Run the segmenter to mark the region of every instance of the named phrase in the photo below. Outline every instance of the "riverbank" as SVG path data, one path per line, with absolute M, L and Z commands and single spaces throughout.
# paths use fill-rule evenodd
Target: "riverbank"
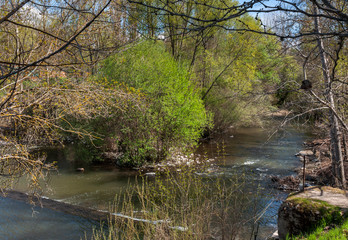
M 306 180 L 312 182 L 316 185 L 327 186 L 339 187 L 336 182 L 337 182 L 333 173 L 330 149 L 330 139 L 327 138 L 323 139 L 316 139 L 312 141 L 304 143 L 306 149 L 309 149 L 309 153 L 306 158 L 306 166 L 305 170 Z M 346 154 L 344 149 L 342 155 L 346 156 L 344 164 L 345 170 L 345 174 L 346 180 L 348 177 L 348 163 Z M 303 172 L 303 168 L 299 168 L 295 170 L 299 173 L 299 175 Z M 303 155 L 300 155 L 299 158 L 303 163 Z
M 330 149 L 330 139 L 326 138 L 318 138 L 313 140 L 304 142 L 304 149 L 294 155 L 302 162 L 302 166 L 296 168 L 295 171 L 298 174 L 294 176 L 288 176 L 281 178 L 275 176 L 271 177 L 275 187 L 278 189 L 293 192 L 292 194 L 299 194 L 301 190 L 305 187 L 305 191 L 301 194 L 306 194 L 305 197 L 310 199 L 314 197 L 308 196 L 309 186 L 319 186 L 320 189 L 325 188 L 324 186 L 338 187 L 337 182 L 333 173 Z M 294 210 L 284 210 L 287 203 L 291 197 L 288 197 L 286 201 L 283 202 L 278 214 L 278 230 L 271 239 L 278 239 L 278 231 L 284 232 L 288 232 L 288 230 L 285 231 L 280 223 L 283 222 L 284 214 L 294 214 L 293 212 L 303 207 L 297 204 Z M 333 197 L 329 194 L 323 194 L 328 196 L 323 197 L 322 189 L 320 194 L 318 196 L 321 201 L 329 202 L 335 206 L 340 204 L 338 198 Z M 307 225 L 303 223 L 303 219 L 307 217 L 307 213 L 299 211 L 293 221 L 294 222 L 298 221 L 302 227 Z M 328 229 L 334 228 L 334 225 L 330 226 L 319 226 L 313 236 L 318 236 L 328 232 Z M 344 164 L 345 170 L 345 176 L 348 180 L 348 172 L 347 149 L 343 149 L 343 156 L 345 156 L 345 160 Z M 318 221 L 311 219 L 313 226 L 318 223 L 322 217 L 319 213 Z M 345 204 L 343 208 L 347 209 L 347 201 L 343 195 L 341 198 Z M 340 230 L 339 226 L 332 234 Z M 285 235 L 279 238 L 281 239 L 285 239 Z M 288 221 L 289 216 L 284 218 Z M 300 229 L 298 226 L 293 229 Z M 307 233 L 304 229 L 302 233 Z M 329 237 L 324 239 L 333 239 Z M 295 230 L 294 233 L 298 233 Z M 311 239 L 316 239 L 312 237 Z
M 335 176 L 333 175 L 330 148 L 330 139 L 327 138 L 315 139 L 311 141 L 304 142 L 304 149 L 294 155 L 302 162 L 302 166 L 295 168 L 297 175 L 293 176 L 288 176 L 281 178 L 274 176 L 271 178 L 276 188 L 281 190 L 290 191 L 297 191 L 303 188 L 303 175 L 305 175 L 305 187 L 316 185 L 321 186 L 328 186 L 337 187 L 336 182 Z M 348 166 L 347 155 L 344 162 L 345 172 L 345 176 L 348 181 Z M 303 163 L 304 159 L 306 161 L 305 166 L 305 172 L 303 169 Z M 344 150 L 343 155 L 346 156 L 345 150 Z
M 286 200 L 282 204 L 278 212 L 278 226 L 279 238 L 282 240 L 288 239 L 287 236 L 293 239 L 299 236 L 304 237 L 303 239 L 307 239 L 306 236 L 321 229 L 323 231 L 341 226 L 342 223 L 348 219 L 348 204 L 346 192 L 337 188 L 321 186 L 322 187 L 311 187 L 305 188 L 305 191 L 298 192 L 290 194 Z M 319 238 L 322 239 L 337 239 L 335 238 Z M 319 239 L 317 238 L 307 238 L 310 239 Z

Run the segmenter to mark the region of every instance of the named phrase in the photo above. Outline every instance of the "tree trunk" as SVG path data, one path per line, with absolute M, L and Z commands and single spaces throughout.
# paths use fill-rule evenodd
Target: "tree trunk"
M 342 136 L 344 137 L 342 137 L 344 152 L 344 161 L 347 162 L 348 162 L 348 150 L 346 137 L 346 133 L 343 133 Z
M 318 34 L 317 37 L 317 42 L 319 49 L 319 53 L 321 61 L 323 73 L 323 77 L 325 82 L 326 87 L 326 91 L 328 102 L 331 106 L 330 113 L 329 111 L 330 117 L 329 116 L 330 124 L 330 136 L 331 140 L 330 145 L 331 145 L 332 169 L 334 175 L 336 179 L 336 184 L 341 186 L 344 190 L 346 185 L 346 181 L 344 171 L 344 166 L 342 150 L 342 145 L 340 135 L 340 129 L 337 117 L 334 113 L 335 107 L 334 95 L 332 91 L 332 80 L 330 74 L 327 57 L 327 55 L 325 51 L 324 44 L 320 36 L 321 31 L 319 18 L 318 16 L 318 11 L 316 6 L 314 6 L 314 15 L 316 15 L 314 21 L 315 25 L 315 29 Z

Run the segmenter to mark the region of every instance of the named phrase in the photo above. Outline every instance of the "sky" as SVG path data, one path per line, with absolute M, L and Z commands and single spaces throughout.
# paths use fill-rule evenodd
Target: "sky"
M 253 12 L 248 14 L 252 15 L 250 16 L 256 17 L 256 15 L 257 15 L 264 25 L 269 26 L 273 25 L 274 23 L 273 19 L 276 18 L 276 17 L 278 13 L 261 13 L 257 14 L 256 12 Z M 269 6 L 277 6 L 279 3 L 279 1 L 277 0 L 264 0 L 263 3 Z M 262 4 L 258 3 L 254 5 L 253 10 L 258 10 L 265 7 Z M 240 4 L 241 3 L 251 1 L 249 0 L 238 0 Z

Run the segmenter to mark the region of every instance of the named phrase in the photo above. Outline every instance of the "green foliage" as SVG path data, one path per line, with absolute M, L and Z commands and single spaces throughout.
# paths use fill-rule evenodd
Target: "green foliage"
M 305 239 L 308 240 L 344 240 L 348 239 L 348 220 L 345 220 L 342 225 L 335 226 L 335 227 L 328 230 L 323 226 L 316 228 L 314 232 L 308 235 L 294 237 L 292 238 L 288 238 L 286 239 L 297 240 Z
M 338 232 L 342 232 L 344 230 L 344 226 L 348 228 L 347 221 L 347 215 L 342 215 L 342 211 L 339 207 L 331 205 L 324 201 L 314 199 L 300 198 L 295 196 L 288 199 L 295 205 L 297 205 L 300 207 L 296 210 L 306 214 L 311 214 L 319 211 L 321 219 L 312 226 L 306 226 L 308 230 L 305 235 L 297 236 L 290 238 L 289 237 L 286 239 L 318 239 L 317 237 L 319 236 L 323 237 L 319 239 L 345 239 L 338 236 L 336 236 L 340 238 L 329 238 L 335 236 Z M 326 235 L 321 236 L 323 231 L 328 226 L 342 226 L 337 228 Z
M 279 77 L 280 78 L 276 85 L 277 90 L 275 96 L 275 104 L 279 106 L 283 106 L 288 107 L 290 106 L 291 102 L 299 100 L 298 91 L 294 91 L 300 87 L 301 79 L 302 75 L 300 73 L 300 65 L 296 62 L 294 58 L 288 55 L 283 55 L 278 60 L 277 66 Z
M 187 67 L 175 61 L 171 55 L 165 51 L 165 47 L 163 43 L 157 43 L 149 41 L 143 41 L 120 53 L 110 57 L 103 62 L 100 72 L 100 77 L 98 81 L 108 88 L 123 88 L 127 91 L 131 91 L 137 93 L 139 97 L 138 105 L 131 104 L 122 112 L 120 116 L 116 116 L 118 121 L 112 121 L 118 126 L 114 133 L 119 138 L 128 162 L 143 161 L 156 158 L 157 162 L 165 158 L 171 149 L 178 148 L 185 149 L 194 145 L 202 132 L 209 122 L 209 118 L 206 113 L 204 106 L 194 86 L 190 81 Z
M 204 98 L 206 106 L 214 115 L 215 130 L 223 130 L 232 125 L 251 125 L 258 126 L 262 124 L 260 113 L 266 112 L 271 105 L 271 100 L 269 96 L 264 96 L 265 89 L 269 91 L 272 87 L 280 82 L 280 70 L 278 65 L 281 58 L 277 55 L 281 46 L 277 42 L 275 38 L 256 34 L 249 32 L 231 32 L 220 30 L 205 41 L 209 42 L 197 50 L 194 68 L 196 82 L 202 87 L 202 95 Z M 247 25 L 254 30 L 259 30 L 259 23 L 253 18 L 247 15 L 237 20 L 231 20 L 228 24 L 230 27 L 241 28 Z

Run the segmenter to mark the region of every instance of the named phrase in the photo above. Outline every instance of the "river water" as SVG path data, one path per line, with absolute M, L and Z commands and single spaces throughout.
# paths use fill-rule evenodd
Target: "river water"
M 261 199 L 263 206 L 268 206 L 264 216 L 261 220 L 261 228 L 258 239 L 265 239 L 271 235 L 277 228 L 277 216 L 278 210 L 283 200 L 287 197 L 288 193 L 274 189 L 272 183 L 270 176 L 281 176 L 295 175 L 294 169 L 301 165 L 300 160 L 294 155 L 298 152 L 303 149 L 303 142 L 307 141 L 313 137 L 308 130 L 296 128 L 289 128 L 275 133 L 267 129 L 255 128 L 247 128 L 239 130 L 233 134 L 222 137 L 219 141 L 206 143 L 200 147 L 200 151 L 211 157 L 216 157 L 220 160 L 219 163 L 224 173 L 236 174 L 245 174 L 247 180 L 250 184 L 249 191 L 256 191 L 257 188 L 262 191 L 264 195 Z
M 41 207 L 33 207 L 23 202 L 7 198 L 0 197 L 0 240 L 47 240 L 78 239 L 91 236 L 93 227 L 98 227 L 98 223 L 84 218 L 58 212 L 53 210 L 40 208 Z
M 294 154 L 301 150 L 303 142 L 311 137 L 302 130 L 291 128 L 279 132 L 269 139 L 269 131 L 257 128 L 245 128 L 237 131 L 216 141 L 211 141 L 201 146 L 198 151 L 202 154 L 206 154 L 211 158 L 215 158 L 220 170 L 218 170 L 228 174 L 245 173 L 252 185 L 260 187 L 270 194 L 263 199 L 266 203 L 271 203 L 272 207 L 267 210 L 264 219 L 263 232 L 260 236 L 265 237 L 276 229 L 276 214 L 282 200 L 287 194 L 276 190 L 271 187 L 270 175 L 277 175 L 282 176 L 294 174 L 293 168 L 298 167 L 300 163 Z M 114 169 L 90 169 L 86 167 L 86 171 L 82 173 L 75 172 L 76 167 L 83 167 L 83 164 L 69 155 L 65 155 L 60 152 L 54 151 L 48 153 L 48 158 L 59 162 L 59 172 L 51 174 L 43 195 L 53 199 L 73 204 L 99 209 L 107 210 L 114 198 L 129 182 L 134 180 L 136 172 Z M 56 212 L 52 210 L 37 208 L 33 210 L 31 206 L 14 200 L 0 198 L 0 233 L 1 239 L 78 239 L 86 233 L 90 234 L 93 226 L 98 228 L 98 223 L 74 216 Z M 25 192 L 25 181 L 23 178 L 17 185 L 17 189 Z

